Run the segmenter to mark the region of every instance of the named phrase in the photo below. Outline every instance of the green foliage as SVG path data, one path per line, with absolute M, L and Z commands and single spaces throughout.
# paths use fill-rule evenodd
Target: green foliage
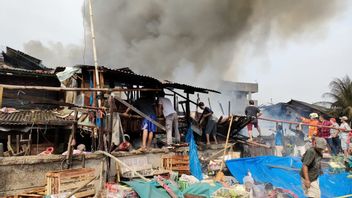
M 331 106 L 332 113 L 336 116 L 341 116 L 346 115 L 350 120 L 352 117 L 352 82 L 349 76 L 346 75 L 345 77 L 341 79 L 337 78 L 330 82 L 329 86 L 330 88 L 330 92 L 324 94 L 324 97 L 328 97 L 328 98 L 332 99 Z

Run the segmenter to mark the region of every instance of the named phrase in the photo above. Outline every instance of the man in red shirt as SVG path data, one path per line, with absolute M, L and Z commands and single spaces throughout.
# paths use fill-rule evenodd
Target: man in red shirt
M 325 139 L 327 143 L 328 144 L 331 151 L 331 154 L 336 155 L 336 151 L 332 141 L 332 137 L 330 131 L 331 129 L 327 127 L 331 127 L 332 125 L 333 124 L 322 115 L 321 114 L 319 118 L 320 124 L 321 126 L 325 126 L 326 127 L 319 127 L 318 130 L 318 136 Z

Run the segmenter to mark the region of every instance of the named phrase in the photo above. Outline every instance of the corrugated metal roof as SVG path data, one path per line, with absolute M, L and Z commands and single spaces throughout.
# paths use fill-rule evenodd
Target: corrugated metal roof
M 203 93 L 207 93 L 211 92 L 218 93 L 220 94 L 221 92 L 215 90 L 203 88 L 191 86 L 189 85 L 183 84 L 167 81 L 163 83 L 163 87 L 166 88 L 172 88 L 181 89 L 185 91 L 186 92 L 191 93 L 198 92 Z
M 56 116 L 52 111 L 41 111 L 37 110 L 39 111 L 22 111 L 10 113 L 0 112 L 0 124 L 3 125 L 67 125 L 72 124 L 72 121 L 65 120 Z
M 117 82 L 120 82 L 128 84 L 142 85 L 145 86 L 145 85 L 154 87 L 163 88 L 172 88 L 181 89 L 189 93 L 199 92 L 202 93 L 208 93 L 210 92 L 219 93 L 221 92 L 215 90 L 198 87 L 193 86 L 169 81 L 162 82 L 155 78 L 149 76 L 137 74 L 135 73 L 128 67 L 121 68 L 117 69 L 113 69 L 102 66 L 99 66 L 99 70 L 105 72 L 104 76 L 105 76 L 112 79 Z M 76 65 L 76 66 L 86 70 L 94 70 L 95 68 L 94 66 L 88 65 Z M 60 67 L 56 68 L 55 73 L 59 72 L 64 70 L 64 67 Z

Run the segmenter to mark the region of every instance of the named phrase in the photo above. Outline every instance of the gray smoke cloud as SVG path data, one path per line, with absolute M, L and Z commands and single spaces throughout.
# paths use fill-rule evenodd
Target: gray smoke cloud
M 167 0 L 94 0 L 93 4 L 94 20 L 99 64 L 115 68 L 128 66 L 138 73 L 149 75 L 162 79 L 167 79 L 204 86 L 216 87 L 217 81 L 221 80 L 228 71 L 235 71 L 241 64 L 241 56 L 250 46 L 259 51 L 267 50 L 265 45 L 269 37 L 274 36 L 283 41 L 296 37 L 304 37 L 309 33 L 316 33 L 343 8 L 343 1 L 333 0 L 294 0 L 224 0 L 220 1 L 214 0 L 179 0 L 175 1 Z M 71 46 L 64 50 L 59 43 L 47 47 L 36 41 L 31 41 L 24 46 L 27 52 L 42 58 L 51 65 L 69 65 L 76 64 L 82 58 L 83 46 Z M 86 25 L 86 51 L 91 51 L 89 25 L 88 3 L 86 1 L 83 9 L 83 15 Z M 93 64 L 92 55 L 87 53 L 87 63 Z M 62 58 L 65 58 L 65 62 L 60 62 Z

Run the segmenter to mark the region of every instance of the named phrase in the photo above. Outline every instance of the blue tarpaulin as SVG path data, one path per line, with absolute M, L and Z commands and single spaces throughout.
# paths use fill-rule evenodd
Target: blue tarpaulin
M 300 169 L 302 165 L 300 158 L 268 156 L 259 156 L 261 157 L 243 158 L 230 160 L 226 161 L 226 164 L 231 173 L 238 181 L 243 182 L 243 178 L 247 175 L 248 171 L 251 172 L 253 178 L 256 182 L 263 183 L 272 183 L 276 187 L 284 188 L 293 192 L 299 197 L 305 197 L 303 193 L 299 172 L 294 169 Z M 324 198 L 340 196 L 352 194 L 352 179 L 347 178 L 348 173 L 331 174 L 325 173 L 319 177 L 320 186 L 322 197 Z M 286 167 L 290 170 L 286 170 L 279 167 Z M 273 168 L 274 165 L 277 168 Z
M 189 146 L 189 158 L 190 170 L 191 174 L 197 178 L 198 180 L 202 180 L 203 179 L 201 167 L 200 162 L 198 156 L 197 146 L 195 142 L 192 130 L 190 126 L 186 135 L 186 141 L 188 142 Z

